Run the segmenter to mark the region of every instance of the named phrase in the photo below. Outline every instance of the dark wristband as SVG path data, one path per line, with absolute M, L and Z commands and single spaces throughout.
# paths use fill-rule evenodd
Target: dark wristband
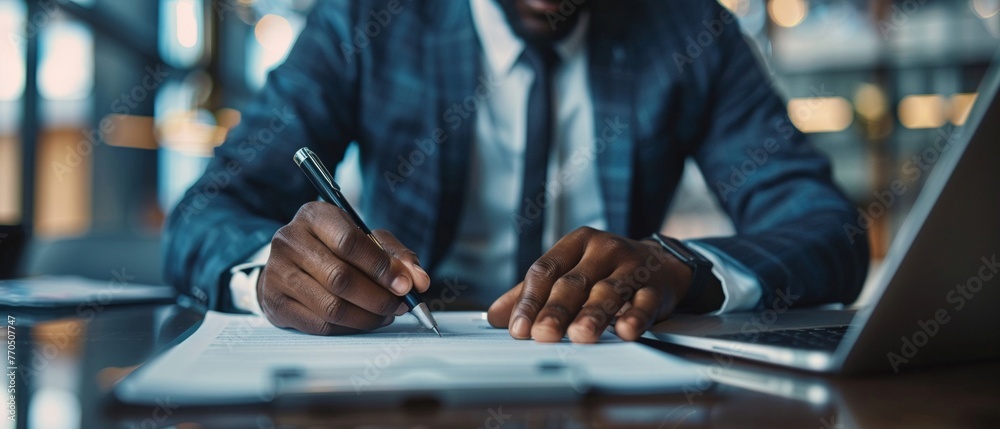
M 687 302 L 699 302 L 701 296 L 704 292 L 708 283 L 713 280 L 714 274 L 712 273 L 713 263 L 699 253 L 691 249 L 686 245 L 678 240 L 658 234 L 653 234 L 651 238 L 657 242 L 663 248 L 677 259 L 689 266 L 692 272 L 692 279 L 682 303 Z

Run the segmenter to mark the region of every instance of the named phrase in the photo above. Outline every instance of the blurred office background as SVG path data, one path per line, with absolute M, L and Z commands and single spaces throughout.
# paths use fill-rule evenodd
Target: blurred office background
M 161 283 L 158 237 L 166 214 L 201 172 L 215 147 L 240 120 L 240 109 L 264 83 L 267 72 L 284 59 L 315 0 L 0 0 L 0 224 L 28 226 L 32 239 L 23 274 L 77 274 L 109 280 L 111 271 L 124 269 L 140 283 Z M 997 48 L 1000 35 L 1000 0 L 719 0 L 739 17 L 745 32 L 758 47 L 781 92 L 787 97 L 791 120 L 833 158 L 838 182 L 872 220 L 873 258 L 880 260 L 927 174 L 911 175 L 913 155 L 922 156 L 920 169 L 933 167 L 933 141 L 943 131 L 964 124 L 978 87 Z M 699 173 L 692 167 L 665 230 L 683 237 L 730 232 L 732 227 L 718 209 Z M 895 179 L 904 179 L 908 189 L 889 202 L 878 200 Z M 356 158 L 349 156 L 337 175 L 357 175 Z

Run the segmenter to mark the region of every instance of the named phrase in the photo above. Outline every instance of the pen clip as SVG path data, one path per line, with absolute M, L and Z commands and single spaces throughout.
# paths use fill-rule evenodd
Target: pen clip
M 295 159 L 297 163 L 301 163 L 307 159 L 310 160 L 317 169 L 327 183 L 335 190 L 339 192 L 341 189 L 338 184 L 334 181 L 332 176 L 326 167 L 314 152 L 307 148 L 302 148 L 295 154 Z

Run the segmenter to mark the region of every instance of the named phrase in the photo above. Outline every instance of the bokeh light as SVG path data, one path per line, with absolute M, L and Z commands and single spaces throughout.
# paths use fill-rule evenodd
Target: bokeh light
M 956 94 L 952 96 L 949 107 L 950 113 L 950 121 L 955 125 L 961 126 L 965 124 L 968 118 L 972 108 L 979 94 L 975 93 L 964 93 L 962 94 Z
M 77 22 L 67 21 L 52 22 L 40 35 L 39 91 L 42 96 L 51 100 L 77 100 L 85 98 L 92 92 L 94 84 L 94 60 L 93 35 L 85 26 Z
M 782 27 L 793 27 L 798 25 L 807 17 L 809 10 L 809 5 L 807 0 L 770 0 L 768 7 L 768 11 L 771 18 L 776 24 Z
M 947 120 L 946 115 L 946 103 L 944 97 L 940 95 L 911 95 L 903 98 L 899 104 L 898 111 L 900 123 L 906 128 L 917 129 L 937 128 L 943 126 Z
M 24 7 L 22 3 L 9 1 L 0 1 L 0 35 L 8 35 L 7 40 L 0 41 L 0 82 L 0 101 L 11 101 L 19 99 L 24 92 L 25 84 L 25 69 L 23 43 L 21 36 L 24 31 Z
M 844 130 L 853 123 L 853 111 L 851 103 L 843 97 L 813 97 L 811 98 L 794 98 L 788 101 L 788 114 L 794 125 L 801 131 L 805 133 L 836 132 Z
M 196 3 L 192 0 L 178 0 L 175 5 L 177 41 L 179 45 L 185 48 L 192 48 L 196 46 L 198 42 L 200 29 L 198 22 L 198 14 L 196 10 Z
M 970 0 L 970 7 L 980 18 L 990 18 L 996 15 L 1000 12 L 1000 0 Z
M 256 25 L 254 33 L 257 41 L 262 47 L 262 56 L 261 60 L 268 69 L 272 68 L 285 59 L 296 35 L 291 25 L 287 19 L 281 16 L 273 14 L 268 14 L 261 18 Z

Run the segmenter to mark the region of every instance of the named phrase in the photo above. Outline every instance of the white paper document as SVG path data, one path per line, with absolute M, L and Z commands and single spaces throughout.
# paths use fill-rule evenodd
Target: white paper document
M 281 374 L 292 374 L 303 383 L 291 383 L 293 393 L 333 391 L 346 396 L 377 392 L 410 391 L 436 392 L 445 390 L 527 392 L 572 387 L 579 392 L 594 391 L 613 393 L 657 393 L 677 391 L 698 381 L 693 366 L 671 356 L 636 343 L 624 342 L 606 332 L 598 344 L 580 345 L 567 342 L 547 344 L 512 339 L 506 329 L 491 328 L 482 312 L 442 312 L 435 314 L 443 337 L 421 327 L 411 315 L 399 316 L 393 324 L 366 334 L 328 337 L 314 336 L 275 327 L 261 317 L 208 312 L 201 326 L 189 338 L 137 369 L 116 387 L 116 396 L 126 403 L 152 403 L 166 397 L 179 404 L 267 403 L 284 391 Z

